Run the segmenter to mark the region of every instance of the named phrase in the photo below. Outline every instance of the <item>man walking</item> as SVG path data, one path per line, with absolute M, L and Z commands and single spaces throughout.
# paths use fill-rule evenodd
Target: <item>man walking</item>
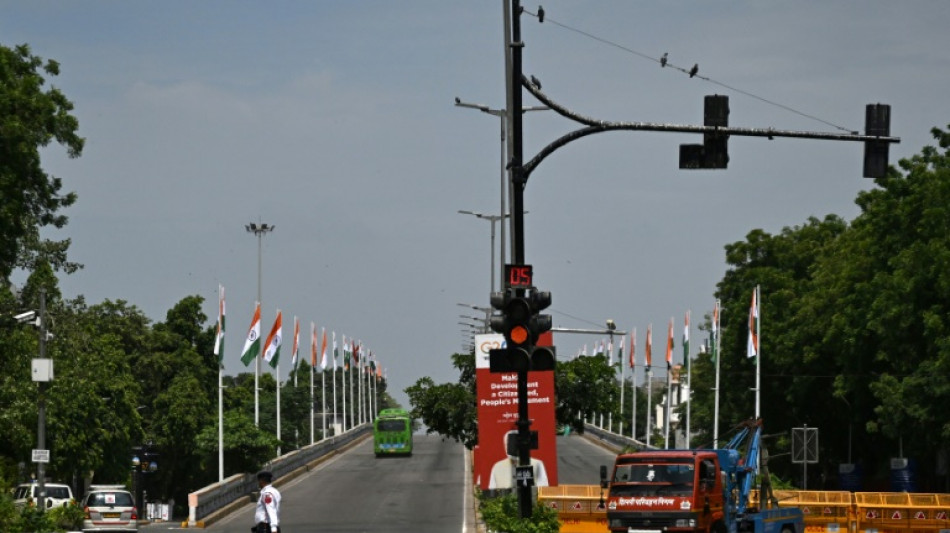
M 279 515 L 281 496 L 280 492 L 272 485 L 273 477 L 272 473 L 268 471 L 261 471 L 257 475 L 260 493 L 255 512 L 255 520 L 256 526 L 251 530 L 255 533 L 280 533 L 279 520 Z

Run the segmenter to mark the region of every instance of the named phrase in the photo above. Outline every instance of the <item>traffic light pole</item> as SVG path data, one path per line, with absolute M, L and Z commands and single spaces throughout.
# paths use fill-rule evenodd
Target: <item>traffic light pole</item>
M 522 166 L 523 156 L 523 138 L 522 113 L 510 113 L 511 127 L 511 159 L 508 166 L 509 170 L 512 195 L 511 203 L 513 260 L 513 264 L 525 264 L 523 215 L 524 205 L 523 195 L 526 182 L 526 175 Z M 522 73 L 522 50 L 520 17 L 521 11 L 520 0 L 511 0 L 511 40 L 509 47 L 511 74 L 509 78 L 511 109 L 520 110 L 523 104 L 521 87 Z M 521 469 L 530 468 L 530 429 L 531 423 L 528 412 L 527 369 L 517 371 L 518 419 L 517 423 L 518 435 L 518 465 Z M 532 514 L 532 497 L 531 484 L 520 481 L 516 485 L 520 518 L 529 518 Z M 516 296 L 524 296 L 524 289 L 516 289 Z

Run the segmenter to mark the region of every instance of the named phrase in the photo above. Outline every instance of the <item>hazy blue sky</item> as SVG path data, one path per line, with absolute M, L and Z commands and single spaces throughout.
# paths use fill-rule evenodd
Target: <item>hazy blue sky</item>
M 424 374 L 441 383 L 457 379 L 449 357 L 463 345 L 459 303 L 488 306 L 490 224 L 456 211 L 499 212 L 499 119 L 453 105 L 454 98 L 505 107 L 501 1 L 166 1 L 0 1 L 0 44 L 29 43 L 36 55 L 61 61 L 62 73 L 52 81 L 72 100 L 87 144 L 81 159 L 69 160 L 58 146 L 45 151 L 43 166 L 79 195 L 66 228 L 47 236 L 72 239 L 71 257 L 86 267 L 61 281 L 65 295 L 128 300 L 157 322 L 183 296 L 201 294 L 209 321 L 215 320 L 217 284 L 228 288 L 227 374 L 246 371 L 239 359 L 257 290 L 257 241 L 243 226 L 259 219 L 277 228 L 263 239 L 263 323 L 269 329 L 277 307 L 283 309 L 286 373 L 293 315 L 331 331 L 360 339 L 379 356 L 396 396 Z M 729 94 L 732 126 L 837 132 L 825 122 L 863 131 L 865 103 L 892 105 L 892 134 L 903 140 L 890 151 L 892 164 L 932 143 L 929 128 L 950 124 L 950 3 L 942 1 L 654 2 L 558 0 L 543 2 L 548 21 L 523 16 L 524 72 L 539 77 L 548 96 L 579 113 L 606 120 L 701 124 L 704 94 Z M 555 327 L 598 328 L 609 317 L 623 330 L 638 328 L 641 354 L 646 326 L 653 322 L 657 344 L 671 315 L 679 337 L 684 311 L 692 309 L 694 339 L 725 269 L 723 247 L 758 227 L 773 232 L 831 213 L 853 219 L 855 194 L 874 185 L 862 176 L 862 145 L 855 143 L 788 139 L 732 138 L 727 171 L 680 171 L 678 144 L 701 142 L 695 135 L 623 132 L 594 135 L 560 149 L 534 172 L 526 190 L 526 261 L 534 265 L 537 285 L 552 292 Z M 525 155 L 531 156 L 576 125 L 550 111 L 525 115 Z M 554 338 L 562 356 L 601 338 L 561 334 Z M 664 51 L 671 61 L 757 98 L 657 65 Z

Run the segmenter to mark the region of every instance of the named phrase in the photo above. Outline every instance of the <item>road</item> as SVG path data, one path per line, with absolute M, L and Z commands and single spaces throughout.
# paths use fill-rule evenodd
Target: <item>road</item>
M 371 439 L 364 440 L 346 452 L 334 457 L 307 473 L 279 486 L 282 496 L 282 530 L 287 533 L 324 532 L 397 532 L 442 533 L 455 531 L 466 533 L 475 532 L 474 504 L 468 462 L 470 458 L 462 445 L 435 435 L 416 435 L 414 455 L 407 458 L 374 458 Z M 599 480 L 599 465 L 612 463 L 613 454 L 581 436 L 557 437 L 560 484 L 597 484 Z M 254 504 L 249 503 L 238 511 L 206 528 L 207 533 L 248 533 L 253 519 Z M 141 530 L 146 533 L 180 528 L 178 523 L 145 525 Z

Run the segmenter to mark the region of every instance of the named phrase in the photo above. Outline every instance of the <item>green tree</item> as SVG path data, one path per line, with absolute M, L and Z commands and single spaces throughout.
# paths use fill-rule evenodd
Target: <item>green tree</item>
M 40 241 L 37 229 L 51 225 L 59 229 L 67 223 L 67 218 L 59 212 L 74 203 L 77 196 L 73 193 L 62 194 L 62 179 L 48 175 L 41 167 L 40 149 L 54 141 L 65 147 L 70 157 L 79 157 L 85 140 L 77 135 L 78 121 L 71 113 L 73 105 L 56 87 L 48 87 L 46 77 L 59 76 L 59 64 L 52 60 L 46 61 L 32 54 L 28 45 L 24 44 L 11 48 L 0 45 L 0 162 L 0 198 L 4 199 L 0 212 L 0 280 L 7 280 L 16 264 L 29 265 L 36 254 L 43 255 L 54 267 L 65 266 L 65 252 L 69 240 L 56 243 Z M 26 246 L 27 239 L 33 244 Z
M 459 383 L 435 384 L 431 378 L 423 377 L 405 390 L 409 398 L 412 417 L 421 421 L 427 428 L 427 433 L 435 433 L 452 438 L 471 449 L 478 443 L 475 382 L 475 360 L 474 353 L 464 354 L 457 354 L 452 355 L 453 365 L 460 373 Z
M 604 354 L 593 356 L 581 356 L 568 361 L 560 362 L 555 367 L 556 403 L 555 413 L 557 424 L 565 426 L 569 426 L 578 433 L 584 433 L 584 418 L 595 414 L 612 413 L 619 417 L 619 390 L 617 386 L 616 373 Z

